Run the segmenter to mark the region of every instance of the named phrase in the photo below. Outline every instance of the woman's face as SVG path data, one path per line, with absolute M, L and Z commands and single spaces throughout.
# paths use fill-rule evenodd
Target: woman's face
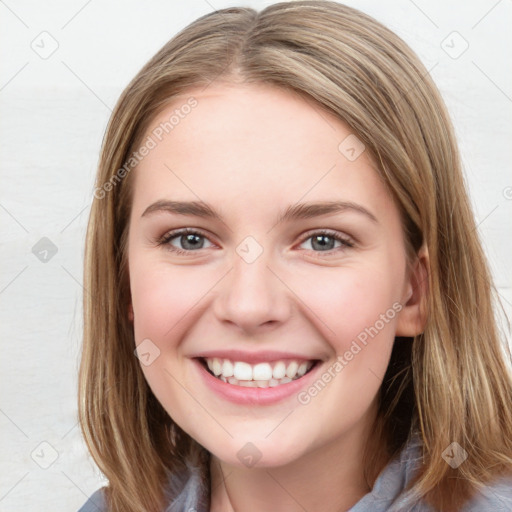
M 135 338 L 141 365 L 151 389 L 172 418 L 185 431 L 225 463 L 236 465 L 280 466 L 364 432 L 376 412 L 376 396 L 387 367 L 395 335 L 407 335 L 404 317 L 411 292 L 399 213 L 363 146 L 347 125 L 312 102 L 272 86 L 213 84 L 203 91 L 197 88 L 177 98 L 154 120 L 145 137 L 146 149 L 135 172 L 132 214 L 130 220 L 128 252 Z

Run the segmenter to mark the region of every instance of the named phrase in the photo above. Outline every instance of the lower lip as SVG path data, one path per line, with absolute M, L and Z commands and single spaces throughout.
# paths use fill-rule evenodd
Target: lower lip
M 313 368 L 303 376 L 290 382 L 273 387 L 262 388 L 254 387 L 244 387 L 226 383 L 210 374 L 204 367 L 200 360 L 194 358 L 193 361 L 197 367 L 203 380 L 208 387 L 223 398 L 236 404 L 251 405 L 270 405 L 295 395 L 302 389 L 308 385 L 314 378 L 320 367 L 320 362 L 317 362 Z

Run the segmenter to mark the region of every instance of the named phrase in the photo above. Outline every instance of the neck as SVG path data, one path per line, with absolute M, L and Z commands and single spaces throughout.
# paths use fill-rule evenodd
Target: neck
M 243 468 L 226 464 L 212 454 L 210 467 L 211 481 L 211 512 L 261 512 L 261 510 L 271 510 L 275 512 L 302 512 L 306 510 L 321 510 L 325 512 L 338 512 L 348 510 L 371 490 L 364 477 L 363 456 L 367 441 L 373 442 L 367 427 L 355 428 L 349 432 L 283 466 L 263 468 Z

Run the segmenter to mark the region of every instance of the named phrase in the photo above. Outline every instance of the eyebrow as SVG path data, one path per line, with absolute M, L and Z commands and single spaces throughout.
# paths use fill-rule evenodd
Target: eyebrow
M 298 219 L 308 219 L 332 213 L 339 213 L 347 211 L 353 211 L 364 215 L 375 223 L 378 223 L 376 216 L 363 206 L 349 201 L 320 201 L 322 202 L 299 203 L 289 206 L 278 218 L 275 225 L 285 222 Z M 221 215 L 211 206 L 207 203 L 202 201 L 181 201 L 159 200 L 146 208 L 142 215 L 144 217 L 157 212 L 167 212 L 173 214 L 193 216 L 215 219 L 221 222 L 225 222 Z

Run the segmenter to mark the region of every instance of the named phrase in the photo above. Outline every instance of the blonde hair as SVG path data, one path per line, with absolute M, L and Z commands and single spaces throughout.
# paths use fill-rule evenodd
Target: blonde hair
M 493 283 L 478 237 L 463 179 L 454 132 L 440 94 L 419 59 L 399 37 L 372 18 L 352 8 L 328 1 L 299 1 L 274 4 L 259 12 L 249 8 L 228 8 L 203 16 L 181 31 L 150 60 L 126 88 L 114 109 L 103 141 L 96 190 L 88 226 L 85 257 L 84 338 L 79 387 L 79 416 L 85 440 L 96 463 L 109 480 L 108 495 L 109 511 L 161 511 L 166 500 L 164 490 L 168 476 L 180 473 L 198 444 L 174 423 L 150 391 L 134 353 L 133 330 L 127 315 L 130 295 L 126 261 L 126 240 L 131 205 L 132 173 L 118 173 L 141 141 L 151 121 L 174 96 L 216 80 L 270 84 L 303 94 L 347 123 L 369 150 L 402 215 L 410 260 L 425 246 L 431 259 L 428 274 L 427 323 L 424 333 L 414 338 L 397 339 L 379 395 L 380 406 L 376 426 L 381 442 L 365 455 L 368 482 L 371 487 L 383 466 L 402 448 L 412 432 L 419 432 L 423 448 L 423 463 L 409 490 L 414 499 L 423 499 L 439 510 L 456 510 L 484 484 L 512 470 L 512 380 L 493 314 Z M 453 470 L 441 456 L 450 443 L 457 442 L 469 453 L 466 462 Z

